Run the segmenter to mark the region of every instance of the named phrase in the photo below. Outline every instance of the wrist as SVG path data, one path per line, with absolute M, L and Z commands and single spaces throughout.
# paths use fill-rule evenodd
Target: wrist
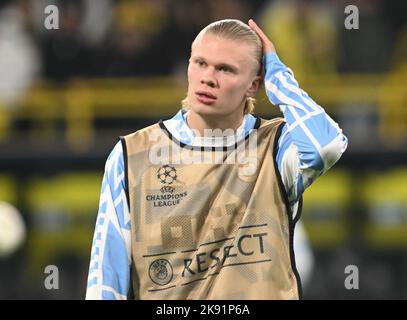
M 264 55 L 263 60 L 264 65 L 266 69 L 266 70 L 273 64 L 280 61 L 278 56 L 276 52 L 275 51 L 273 52 L 268 52 Z

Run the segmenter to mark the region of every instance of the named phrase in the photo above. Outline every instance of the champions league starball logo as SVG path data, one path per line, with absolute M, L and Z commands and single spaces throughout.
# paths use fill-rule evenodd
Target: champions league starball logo
M 174 167 L 167 165 L 163 165 L 165 166 L 160 167 L 157 172 L 157 177 L 160 183 L 164 184 L 169 185 L 176 181 L 177 177 L 176 169 Z
M 173 270 L 171 265 L 168 260 L 164 259 L 157 259 L 150 264 L 149 271 L 149 276 L 152 281 L 156 284 L 162 286 L 167 284 L 172 280 L 173 276 Z
M 158 168 L 156 172 L 156 176 L 160 184 L 161 184 L 160 193 L 154 192 L 146 195 L 146 201 L 150 203 L 155 208 L 164 207 L 168 207 L 178 205 L 187 195 L 187 191 L 183 191 L 181 186 L 175 187 L 170 185 L 176 182 L 178 177 L 176 169 L 170 165 L 166 164 Z M 175 191 L 179 188 L 178 192 Z

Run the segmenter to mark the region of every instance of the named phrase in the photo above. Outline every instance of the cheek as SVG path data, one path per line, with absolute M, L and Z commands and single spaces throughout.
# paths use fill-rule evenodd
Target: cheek
M 188 82 L 192 77 L 191 78 L 192 73 L 191 66 L 188 66 L 187 72 Z
M 229 99 L 233 99 L 234 101 L 239 100 L 241 100 L 244 95 L 245 97 L 246 91 L 246 84 L 245 84 L 238 82 L 232 82 L 234 83 L 229 83 L 225 89 L 225 93 L 228 97 Z
M 195 74 L 191 67 L 188 67 L 187 75 L 188 83 L 188 93 L 190 90 L 192 85 L 194 84 Z
M 192 67 L 193 68 L 189 68 L 188 73 L 188 88 L 193 91 L 199 87 L 200 81 L 200 76 L 199 72 L 196 68 Z

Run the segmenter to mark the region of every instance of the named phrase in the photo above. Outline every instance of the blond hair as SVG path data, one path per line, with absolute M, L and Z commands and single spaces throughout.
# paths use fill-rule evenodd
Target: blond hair
M 253 45 L 255 52 L 255 59 L 258 63 L 258 75 L 261 75 L 262 69 L 262 60 L 263 50 L 261 41 L 257 34 L 246 24 L 239 20 L 233 19 L 226 19 L 213 22 L 200 31 L 194 41 L 195 42 L 197 38 L 206 34 L 210 34 L 218 36 L 226 39 L 244 42 Z M 255 98 L 251 97 L 246 97 L 246 103 L 244 109 L 244 114 L 247 114 L 253 112 L 256 100 Z M 185 109 L 189 109 L 190 107 L 187 97 L 182 100 L 182 107 Z

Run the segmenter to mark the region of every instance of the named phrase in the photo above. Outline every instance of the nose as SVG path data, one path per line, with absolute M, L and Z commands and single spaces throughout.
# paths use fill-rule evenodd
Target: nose
M 203 73 L 201 79 L 201 84 L 205 84 L 212 88 L 214 88 L 216 85 L 216 80 L 213 74 L 213 71 L 209 70 L 205 70 L 207 71 Z M 209 67 L 208 69 L 210 69 Z

